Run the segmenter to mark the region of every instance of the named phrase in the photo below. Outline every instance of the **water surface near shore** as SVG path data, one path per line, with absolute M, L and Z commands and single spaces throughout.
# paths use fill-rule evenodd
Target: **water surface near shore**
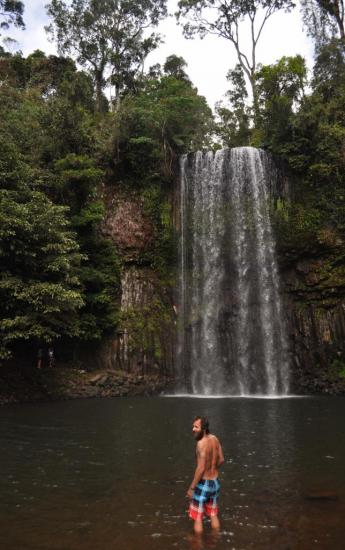
M 345 398 L 239 399 L 196 399 L 180 398 L 118 398 L 106 400 L 88 400 L 6 407 L 1 410 L 1 485 L 0 522 L 3 547 L 9 550 L 149 550 L 175 548 L 182 550 L 207 548 L 222 549 L 303 549 L 310 548 L 335 549 L 343 547 L 345 507 L 345 428 Z M 209 415 L 212 429 L 222 440 L 226 461 L 222 473 L 221 516 L 222 530 L 218 539 L 211 536 L 208 523 L 201 543 L 191 537 L 192 526 L 187 517 L 185 493 L 193 475 L 195 443 L 191 436 L 191 424 L 194 414 Z

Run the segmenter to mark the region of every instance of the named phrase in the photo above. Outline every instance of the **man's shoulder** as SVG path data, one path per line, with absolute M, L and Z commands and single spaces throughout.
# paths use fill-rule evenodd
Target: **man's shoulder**
M 216 443 L 220 443 L 219 442 L 218 438 L 214 435 L 212 434 L 208 434 L 207 437 L 203 437 L 202 439 L 197 442 L 197 449 L 201 450 L 202 449 L 209 447 L 211 444 L 212 446 L 212 441 L 215 441 Z
M 206 448 L 207 446 L 207 442 L 206 438 L 203 438 L 197 442 L 197 447 L 196 445 L 197 450 L 201 450 Z

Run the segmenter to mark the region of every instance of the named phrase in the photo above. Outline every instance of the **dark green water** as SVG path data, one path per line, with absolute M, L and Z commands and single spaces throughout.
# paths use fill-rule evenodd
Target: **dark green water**
M 1 409 L 1 498 L 0 511 L 1 547 L 7 550 L 149 550 L 214 548 L 218 549 L 344 549 L 345 516 L 345 398 L 295 398 L 279 400 L 236 399 L 126 398 L 107 400 L 91 400 L 46 404 L 13 406 Z M 194 415 L 200 413 L 209 415 L 212 430 L 219 436 L 223 444 L 226 462 L 222 471 L 221 517 L 222 530 L 218 539 L 211 536 L 208 523 L 201 543 L 191 536 L 192 526 L 187 517 L 185 493 L 193 474 L 195 444 L 191 435 L 191 423 Z M 307 500 L 306 495 L 313 493 L 334 492 L 338 500 Z

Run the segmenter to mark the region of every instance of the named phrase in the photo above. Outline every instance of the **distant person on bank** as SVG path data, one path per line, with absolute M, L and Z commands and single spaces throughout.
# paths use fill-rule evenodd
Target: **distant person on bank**
M 51 347 L 49 347 L 48 350 L 48 366 L 51 368 L 55 367 L 54 366 L 55 360 L 54 353 L 54 349 Z
M 41 348 L 39 348 L 37 354 L 37 368 L 40 369 L 42 368 L 43 360 L 43 349 Z
M 203 519 L 204 515 L 210 517 L 212 529 L 219 530 L 220 526 L 218 515 L 218 501 L 220 488 L 220 484 L 218 478 L 218 468 L 224 461 L 223 451 L 217 436 L 210 434 L 208 418 L 198 416 L 194 418 L 192 429 L 194 438 L 197 442 L 196 449 L 196 458 L 197 464 L 193 480 L 187 492 L 187 497 L 191 500 L 189 508 L 189 517 L 194 520 L 194 530 L 196 534 L 201 534 L 203 530 Z

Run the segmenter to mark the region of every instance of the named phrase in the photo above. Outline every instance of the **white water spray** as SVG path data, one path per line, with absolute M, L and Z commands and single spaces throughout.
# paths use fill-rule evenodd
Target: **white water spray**
M 181 160 L 181 258 L 179 360 L 190 390 L 193 394 L 214 395 L 226 393 L 232 395 L 287 395 L 289 387 L 289 375 L 285 329 L 279 290 L 279 282 L 270 217 L 270 188 L 273 176 L 268 167 L 266 153 L 253 148 L 245 147 L 211 153 L 184 156 Z

